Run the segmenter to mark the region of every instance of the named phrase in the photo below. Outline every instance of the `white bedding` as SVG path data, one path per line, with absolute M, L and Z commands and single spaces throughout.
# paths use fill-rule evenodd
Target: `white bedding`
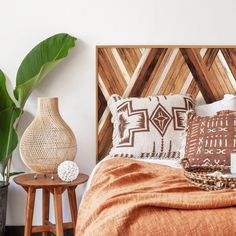
M 143 161 L 155 164 L 160 164 L 165 165 L 176 168 L 180 168 L 181 166 L 179 162 L 179 160 L 168 160 L 152 159 L 141 159 L 135 158 L 135 160 L 139 161 Z M 87 182 L 86 186 L 85 191 L 87 191 L 91 185 L 92 180 L 94 175 L 96 171 L 99 167 L 102 162 L 107 160 L 111 158 L 116 158 L 114 157 L 107 156 L 95 166 L 90 176 L 88 181 Z

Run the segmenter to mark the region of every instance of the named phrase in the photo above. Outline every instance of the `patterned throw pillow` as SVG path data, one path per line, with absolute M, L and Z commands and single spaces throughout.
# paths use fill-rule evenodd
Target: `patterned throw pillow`
M 230 166 L 230 154 L 236 151 L 236 117 L 235 113 L 228 111 L 218 112 L 216 116 L 210 117 L 204 117 L 189 115 L 187 125 L 187 132 L 185 152 L 185 158 L 187 158 L 191 167 L 193 165 L 200 166 L 212 166 L 217 165 Z
M 180 158 L 181 136 L 185 128 L 184 119 L 186 112 L 193 109 L 194 105 L 192 98 L 190 96 L 180 95 L 157 96 L 141 98 L 123 98 L 117 95 L 112 95 L 108 101 L 108 105 L 112 114 L 112 121 L 114 126 L 113 135 L 113 146 L 110 152 L 110 156 L 120 156 L 138 158 L 165 159 L 175 159 Z

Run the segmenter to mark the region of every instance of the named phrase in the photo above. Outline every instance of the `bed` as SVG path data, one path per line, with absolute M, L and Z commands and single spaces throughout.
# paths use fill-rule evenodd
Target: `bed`
M 235 48 L 221 47 L 216 47 L 132 46 L 98 46 L 97 51 L 97 77 L 98 81 L 97 100 L 98 127 L 97 164 L 91 175 L 79 209 L 76 231 L 76 235 L 139 235 L 226 235 L 236 235 L 236 194 L 235 190 L 203 191 L 189 183 L 183 173 L 179 160 L 185 155 L 192 155 L 191 145 L 187 147 L 189 139 L 184 117 L 192 110 L 197 110 L 199 124 L 213 124 L 218 118 L 225 121 L 229 117 L 205 118 L 220 110 L 236 110 L 236 99 L 234 95 L 236 90 Z M 214 160 L 219 156 L 220 160 L 225 161 L 219 151 L 219 147 L 214 145 L 216 152 L 213 159 L 209 155 L 215 151 L 204 148 L 204 152 L 209 152 L 208 157 L 195 153 L 191 160 L 200 159 L 204 165 Z M 234 150 L 234 146 L 226 152 L 225 158 Z M 201 128 L 195 125 L 196 132 L 200 132 Z M 199 149 L 199 143 L 195 143 L 195 149 Z M 206 133 L 210 130 L 214 131 L 215 127 L 210 127 Z M 211 104 L 194 107 L 200 104 Z M 206 135 L 199 138 L 210 138 Z M 229 131 L 223 134 L 227 136 Z

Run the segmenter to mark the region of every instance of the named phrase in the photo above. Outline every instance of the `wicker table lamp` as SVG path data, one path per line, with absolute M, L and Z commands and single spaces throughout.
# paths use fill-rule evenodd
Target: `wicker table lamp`
M 62 118 L 59 112 L 58 105 L 58 98 L 52 98 L 42 97 L 38 99 L 38 110 L 37 114 L 35 118 L 26 130 L 23 135 L 20 142 L 20 154 L 23 161 L 30 169 L 37 173 L 51 174 L 57 172 L 57 168 L 60 163 L 66 160 L 74 160 L 75 156 L 76 156 L 77 146 L 75 137 L 72 131 Z

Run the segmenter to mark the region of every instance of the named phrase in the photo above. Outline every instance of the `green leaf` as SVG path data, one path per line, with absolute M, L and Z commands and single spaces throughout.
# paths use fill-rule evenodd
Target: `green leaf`
M 3 110 L 10 107 L 15 106 L 14 102 L 12 100 L 7 91 L 6 84 L 6 78 L 3 72 L 2 71 L 1 69 L 0 71 L 0 111 L 4 111 Z
M 14 125 L 16 120 L 19 116 L 21 113 L 21 109 L 17 108 L 15 104 L 9 95 L 7 91 L 6 84 L 6 78 L 3 72 L 0 69 L 0 161 L 7 159 L 9 155 L 10 155 L 17 145 L 18 141 L 18 139 Z
M 11 155 L 10 155 L 17 145 L 18 141 L 18 140 L 14 126 L 15 121 L 20 114 L 21 111 L 17 108 L 14 102 L 9 95 L 6 86 L 6 78 L 3 72 L 0 69 L 0 162 L 0 171 L 2 176 L 4 177 L 5 170 L 9 159 Z
M 10 177 L 21 174 L 26 173 L 24 172 L 11 172 L 9 173 L 9 177 Z
M 31 92 L 53 68 L 67 56 L 69 49 L 74 47 L 75 45 L 76 38 L 64 33 L 62 33 L 53 36 L 45 40 L 40 43 L 29 52 L 22 62 L 18 70 L 17 74 L 16 83 L 16 87 L 14 91 L 15 98 L 19 101 L 20 106 L 22 109 L 24 105 Z
M 0 160 L 1 161 L 7 158 L 13 151 L 16 147 L 18 143 L 18 137 L 14 126 L 16 119 L 20 116 L 21 112 L 21 108 L 12 107 L 10 107 L 0 112 Z
M 7 159 L 7 158 L 12 152 L 16 147 L 18 142 L 18 138 L 14 126 L 16 120 L 19 116 L 21 112 L 21 109 L 17 108 L 15 104 L 12 100 L 7 91 L 6 84 L 6 78 L 3 72 L 0 69 L 0 159 L 1 161 Z

